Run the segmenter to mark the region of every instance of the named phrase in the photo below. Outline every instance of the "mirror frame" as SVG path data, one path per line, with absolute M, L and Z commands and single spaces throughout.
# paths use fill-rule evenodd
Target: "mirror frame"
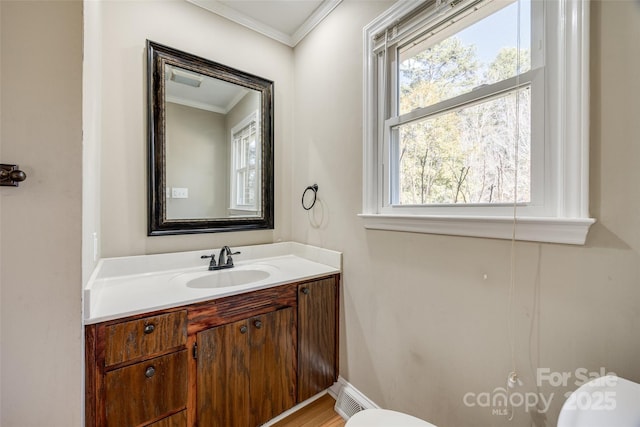
M 149 156 L 148 161 L 148 236 L 163 235 L 225 232 L 274 228 L 274 177 L 273 82 L 269 80 L 181 51 L 147 40 L 147 75 Z M 165 81 L 164 74 L 165 64 L 172 65 L 261 92 L 261 125 L 262 159 L 261 182 L 261 217 L 242 217 L 191 219 L 166 219 L 166 140 Z

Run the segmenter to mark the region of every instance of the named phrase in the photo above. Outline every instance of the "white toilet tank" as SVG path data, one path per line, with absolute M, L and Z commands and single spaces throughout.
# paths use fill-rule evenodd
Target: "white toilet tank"
M 640 384 L 615 376 L 608 375 L 589 381 L 581 386 L 571 394 L 561 409 L 557 427 L 601 427 L 605 426 L 616 427 L 640 427 Z

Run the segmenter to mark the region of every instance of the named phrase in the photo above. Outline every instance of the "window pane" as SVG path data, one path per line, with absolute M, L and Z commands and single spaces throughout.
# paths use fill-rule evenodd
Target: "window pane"
M 255 199 L 256 177 L 256 169 L 248 169 L 247 185 L 245 189 L 245 204 L 250 205 L 255 204 Z
M 247 166 L 255 166 L 256 162 L 256 146 L 255 135 L 252 135 L 250 139 L 248 139 L 246 148 L 247 152 L 246 154 L 247 160 Z
M 491 3 L 453 24 L 449 21 L 423 37 L 399 50 L 399 110 L 402 114 L 469 92 L 480 86 L 495 83 L 513 77 L 530 69 L 531 65 L 530 53 L 531 13 L 530 0 L 511 1 L 495 0 Z M 502 8 L 479 20 L 480 14 L 498 7 Z
M 530 120 L 530 87 L 523 89 L 471 106 L 396 127 L 392 130 L 396 136 L 396 158 L 397 170 L 391 196 L 392 201 L 398 205 L 505 203 L 514 203 L 517 171 L 517 201 L 525 203 L 530 201 L 531 125 Z

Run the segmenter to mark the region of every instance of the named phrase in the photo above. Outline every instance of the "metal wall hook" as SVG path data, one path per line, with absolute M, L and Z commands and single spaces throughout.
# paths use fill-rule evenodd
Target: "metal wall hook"
M 18 169 L 18 165 L 10 164 L 0 164 L 0 186 L 12 186 L 16 187 L 19 186 L 19 182 L 21 182 L 25 180 L 27 176 L 24 172 Z

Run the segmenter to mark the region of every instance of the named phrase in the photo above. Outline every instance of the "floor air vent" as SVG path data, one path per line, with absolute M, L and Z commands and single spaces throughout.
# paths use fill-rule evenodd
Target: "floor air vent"
M 346 420 L 347 420 L 356 413 L 368 408 L 369 406 L 359 398 L 360 393 L 352 387 L 346 385 L 341 388 L 334 408 L 336 412 Z

